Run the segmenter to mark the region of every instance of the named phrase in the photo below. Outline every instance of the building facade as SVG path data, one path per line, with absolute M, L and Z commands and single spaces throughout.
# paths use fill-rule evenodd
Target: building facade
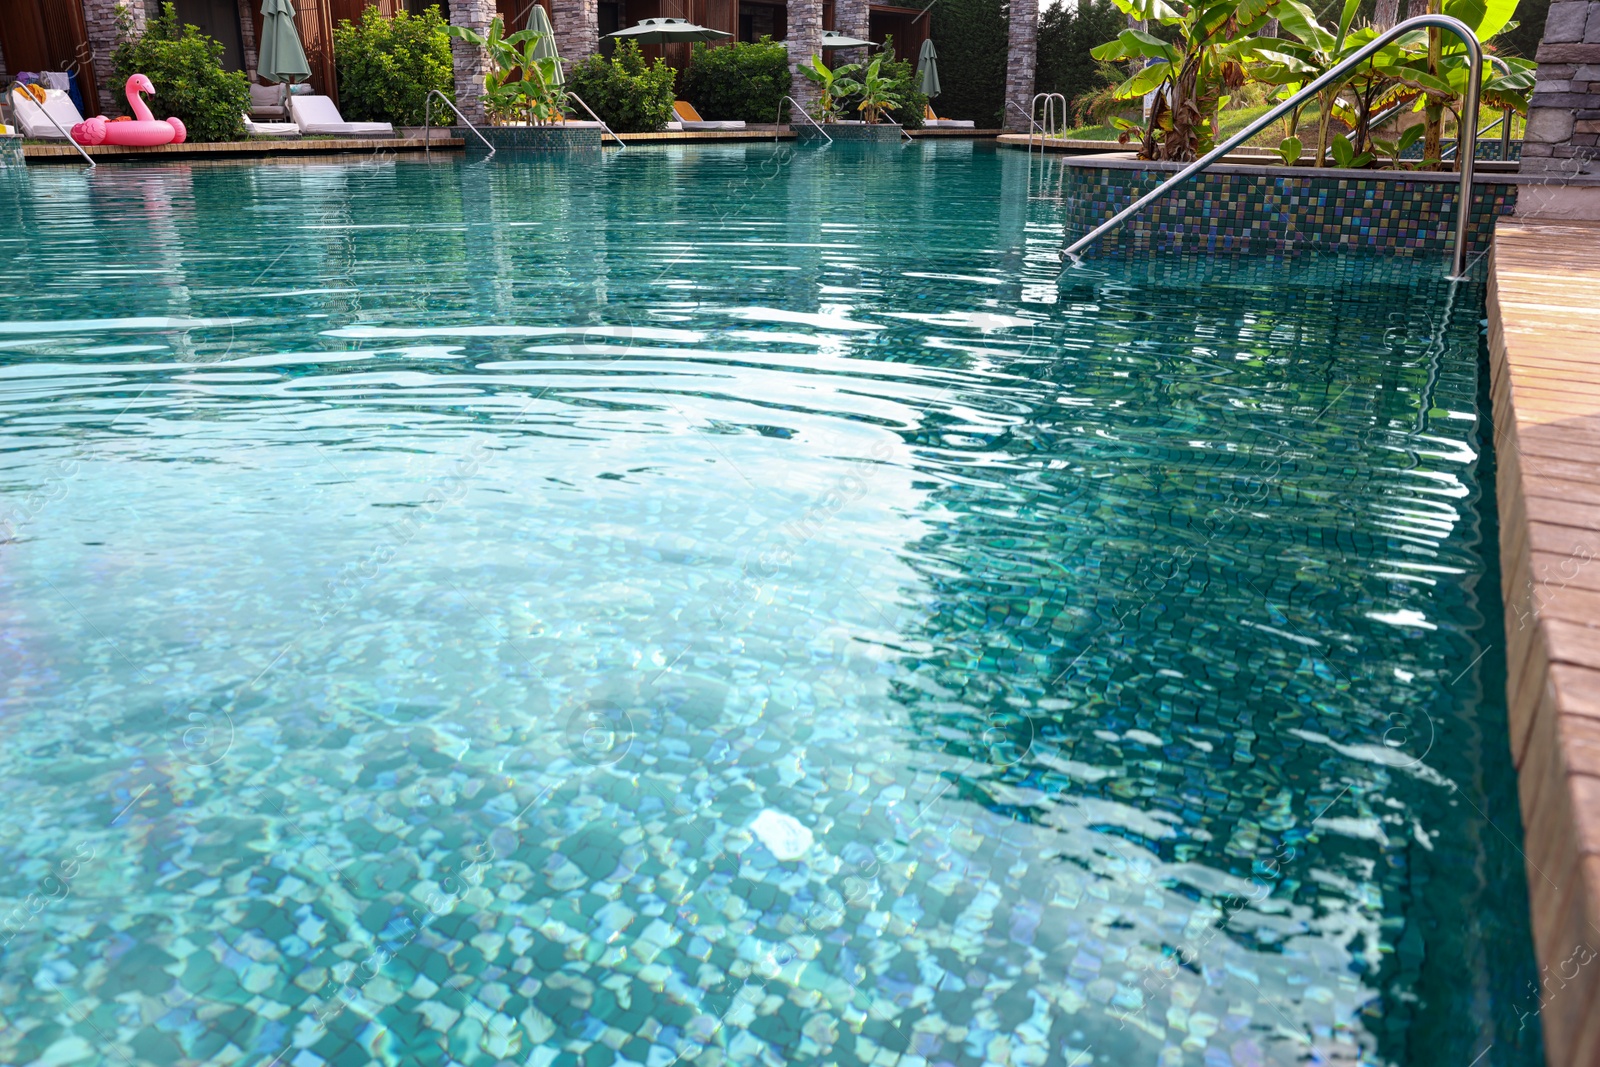
M 556 33 L 558 51 L 568 63 L 610 48 L 603 35 L 653 17 L 678 17 L 731 34 L 731 40 L 753 41 L 765 36 L 790 43 L 793 96 L 809 104 L 815 100 L 815 86 L 794 69 L 818 51 L 824 29 L 879 42 L 891 37 L 897 57 L 915 61 L 929 30 L 929 6 L 850 0 L 294 0 L 297 27 L 312 70 L 311 83 L 315 91 L 337 97 L 337 72 L 333 54 L 333 29 L 342 19 L 357 20 L 369 5 L 388 15 L 404 8 L 416 13 L 436 2 L 451 23 L 486 32 L 490 19 L 499 14 L 509 30 L 524 28 L 534 3 L 544 6 Z M 0 76 L 28 71 L 69 71 L 86 115 L 117 109 L 105 91 L 111 80 L 110 56 L 123 31 L 140 32 L 162 0 L 0 0 Z M 174 0 L 178 16 L 221 42 L 225 67 L 254 74 L 261 21 L 260 0 Z M 1032 95 L 1038 0 L 1014 0 L 1006 96 L 1024 106 Z M 452 44 L 459 100 L 465 113 L 476 121 L 483 113 L 479 88 L 487 61 L 482 52 L 458 41 Z M 681 69 L 691 60 L 687 44 L 646 47 L 646 56 L 660 56 Z M 864 58 L 857 49 L 834 52 L 832 60 L 851 63 Z

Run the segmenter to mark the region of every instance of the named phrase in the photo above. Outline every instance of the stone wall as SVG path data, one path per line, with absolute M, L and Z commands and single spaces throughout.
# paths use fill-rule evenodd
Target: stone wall
M 1008 106 L 1004 107 L 1006 129 L 1025 131 L 1029 126 L 1024 115 L 1029 108 L 1035 89 L 1036 50 L 1039 19 L 1038 0 L 1011 0 L 1008 42 L 1005 100 L 1016 102 L 1022 112 Z
M 573 64 L 599 51 L 598 18 L 598 0 L 551 0 L 552 23 L 558 52 L 566 70 L 570 71 Z
M 148 8 L 141 0 L 129 3 L 124 0 L 81 0 L 95 80 L 102 95 L 102 108 L 107 106 L 112 97 L 110 90 L 112 75 L 111 55 L 120 39 L 118 9 L 122 10 L 133 33 L 142 34 L 147 24 Z
M 0 79 L 6 78 L 8 76 L 8 72 L 4 60 L 3 50 L 0 50 Z
M 834 12 L 834 29 L 843 35 L 868 40 L 869 28 L 869 0 L 836 0 Z M 866 49 L 835 49 L 830 65 L 841 63 L 864 62 L 867 58 Z
M 1535 89 L 1531 98 L 1521 166 L 1522 173 L 1575 176 L 1600 174 L 1600 0 L 1558 0 L 1549 7 L 1543 38 L 1536 56 L 1539 64 Z
M 815 105 L 820 95 L 818 86 L 799 72 L 798 65 L 809 64 L 812 55 L 820 55 L 820 42 L 822 30 L 822 0 L 789 0 L 787 11 L 787 41 L 791 74 L 791 96 L 815 114 Z
M 489 68 L 488 54 L 483 48 L 452 38 L 451 43 L 457 106 L 468 121 L 481 126 L 486 120 L 483 93 L 484 77 Z M 494 12 L 493 0 L 452 0 L 450 7 L 450 21 L 454 25 L 473 30 L 481 35 L 486 35 Z
M 258 52 L 254 19 L 253 0 L 236 0 L 239 16 L 242 56 L 245 69 L 254 81 L 258 62 Z

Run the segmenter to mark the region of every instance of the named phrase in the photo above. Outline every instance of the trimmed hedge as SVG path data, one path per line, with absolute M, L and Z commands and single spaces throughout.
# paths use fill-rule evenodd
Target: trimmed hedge
M 577 94 L 616 132 L 652 132 L 661 130 L 673 116 L 675 70 L 660 59 L 647 66 L 638 45 L 632 41 L 619 41 L 611 60 L 599 55 L 590 55 L 573 67 L 566 81 L 566 88 Z
M 188 142 L 209 142 L 237 140 L 244 138 L 243 116 L 250 108 L 248 81 L 245 73 L 224 71 L 221 65 L 224 46 L 192 25 L 179 24 L 173 3 L 164 3 L 161 12 L 148 21 L 146 32 L 138 38 L 129 37 L 124 16 L 124 36 L 111 55 L 114 77 L 108 87 L 116 100 L 122 101 L 127 78 L 136 72 L 148 75 L 156 91 L 145 100 L 157 118 L 176 117 L 184 123 Z
M 980 128 L 1002 126 L 1008 35 L 1006 5 L 1000 0 L 940 0 L 931 8 L 931 36 L 938 51 L 942 93 L 935 101 L 935 109 L 944 117 L 973 120 Z
M 454 100 L 453 66 L 448 26 L 436 4 L 415 17 L 403 10 L 392 17 L 384 17 L 376 6 L 368 5 L 356 24 L 342 19 L 334 32 L 335 63 L 338 69 L 339 104 L 342 115 L 350 121 L 386 121 L 398 126 L 421 126 L 424 122 L 425 101 L 430 91 L 437 89 Z M 448 109 L 435 105 L 436 114 L 447 114 Z
M 783 45 L 763 36 L 757 43 L 734 43 L 710 47 L 703 43 L 694 44 L 690 63 L 683 75 L 683 96 L 705 119 L 771 123 L 775 121 L 782 98 L 791 91 L 787 49 Z

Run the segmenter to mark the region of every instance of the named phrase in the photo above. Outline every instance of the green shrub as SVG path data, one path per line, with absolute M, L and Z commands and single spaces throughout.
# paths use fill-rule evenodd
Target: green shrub
M 791 80 L 786 47 L 764 36 L 756 43 L 736 43 L 711 47 L 702 43 L 694 45 L 691 62 L 683 76 L 683 96 L 708 120 L 738 120 L 770 123 L 775 121 L 782 98 L 789 93 Z
M 367 6 L 357 24 L 342 19 L 334 32 L 335 61 L 338 71 L 340 113 L 349 121 L 386 121 L 398 126 L 422 126 L 427 96 L 435 88 L 454 100 L 453 68 L 448 25 L 435 5 L 420 15 L 411 15 L 402 9 L 393 18 L 383 16 L 376 6 Z M 435 103 L 435 113 L 448 116 L 448 109 Z
M 938 51 L 942 93 L 936 102 L 938 112 L 945 117 L 974 120 L 979 128 L 1002 126 L 1008 42 L 1008 28 L 1005 5 L 999 0 L 941 0 L 931 8 L 931 35 Z
M 620 41 L 611 60 L 599 55 L 589 56 L 574 66 L 567 79 L 567 88 L 578 95 L 614 130 L 620 132 L 651 132 L 661 130 L 673 116 L 675 70 L 660 59 L 647 66 L 636 42 Z
M 242 72 L 224 72 L 220 60 L 225 47 L 192 25 L 180 25 L 172 3 L 167 2 L 159 14 L 148 21 L 146 32 L 135 39 L 125 21 L 120 40 L 112 54 L 113 79 L 109 89 L 121 101 L 126 81 L 133 73 L 145 73 L 156 89 L 146 102 L 159 120 L 174 116 L 185 124 L 188 142 L 233 141 L 244 137 L 243 116 L 250 108 L 248 77 Z
M 915 62 L 893 59 L 893 36 L 886 36 L 881 52 L 883 60 L 880 66 L 880 75 L 890 81 L 889 94 L 900 103 L 887 117 L 907 128 L 913 129 L 922 128 L 925 122 L 925 113 L 929 100 L 918 87 Z

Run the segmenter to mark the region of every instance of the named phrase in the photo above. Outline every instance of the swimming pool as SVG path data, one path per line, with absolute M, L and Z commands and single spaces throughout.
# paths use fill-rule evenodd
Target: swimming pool
M 1027 157 L 959 142 L 889 150 L 752 145 L 539 159 L 36 171 L 0 192 L 19 223 L 0 236 L 15 279 L 0 314 L 5 695 L 0 833 L 0 1063 L 176 1063 L 881 1064 L 1464 1064 L 1541 1062 L 1514 777 L 1506 750 L 1488 433 L 1480 418 L 1479 289 L 1445 284 L 1442 260 L 1104 260 L 1057 288 L 1058 204 L 1028 200 Z

